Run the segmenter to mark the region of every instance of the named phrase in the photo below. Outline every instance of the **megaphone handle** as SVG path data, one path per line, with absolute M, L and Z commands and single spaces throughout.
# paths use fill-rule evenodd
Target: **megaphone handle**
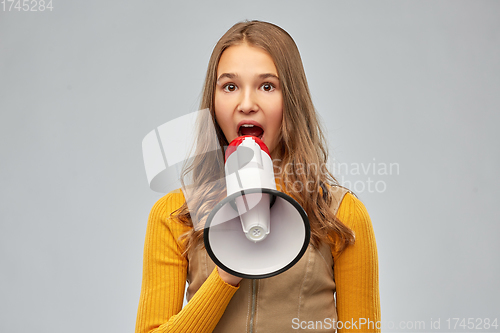
M 243 184 L 242 184 L 240 176 L 238 170 L 235 172 L 238 183 L 238 185 L 240 189 L 243 188 Z
M 235 172 L 238 182 L 239 188 L 242 189 L 243 187 L 240 177 L 239 172 L 237 171 Z M 245 211 L 248 212 L 249 210 L 249 208 L 246 200 L 243 200 L 243 201 L 245 205 Z M 233 200 L 231 203 L 231 204 L 233 208 L 237 211 L 238 211 L 236 204 Z

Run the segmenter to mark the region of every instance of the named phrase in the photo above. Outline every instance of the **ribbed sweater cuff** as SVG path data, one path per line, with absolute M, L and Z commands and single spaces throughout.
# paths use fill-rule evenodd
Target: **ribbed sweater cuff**
M 212 332 L 223 314 L 229 302 L 239 287 L 235 287 L 223 281 L 218 273 L 216 266 L 210 275 L 193 297 L 188 303 L 184 310 L 190 315 L 183 316 L 182 321 L 174 321 L 173 325 L 182 332 Z

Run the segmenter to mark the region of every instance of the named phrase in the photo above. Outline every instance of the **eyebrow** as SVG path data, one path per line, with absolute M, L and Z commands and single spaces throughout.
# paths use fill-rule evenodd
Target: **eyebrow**
M 218 77 L 217 82 L 218 82 L 223 78 L 234 79 L 239 77 L 239 75 L 232 73 L 223 73 Z M 274 74 L 270 73 L 265 73 L 258 75 L 258 78 L 262 79 L 271 78 L 269 77 L 279 80 L 278 76 Z

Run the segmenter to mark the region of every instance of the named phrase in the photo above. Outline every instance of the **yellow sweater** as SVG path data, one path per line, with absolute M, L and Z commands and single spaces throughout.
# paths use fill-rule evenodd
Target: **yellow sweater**
M 179 241 L 179 236 L 190 229 L 174 219 L 170 218 L 170 214 L 184 203 L 184 196 L 179 192 L 172 192 L 160 199 L 153 207 L 149 217 L 144 250 L 142 287 L 136 324 L 136 333 L 157 332 L 212 332 L 225 310 L 227 305 L 238 288 L 225 283 L 214 269 L 209 277 L 184 308 L 182 308 L 184 295 L 188 263 L 182 255 L 182 246 Z M 369 216 L 363 204 L 351 194 L 347 193 L 338 209 L 337 217 L 355 233 L 356 241 L 338 256 L 334 255 L 334 277 L 336 285 L 336 302 L 339 326 L 339 332 L 379 332 L 380 312 L 377 251 L 373 229 Z

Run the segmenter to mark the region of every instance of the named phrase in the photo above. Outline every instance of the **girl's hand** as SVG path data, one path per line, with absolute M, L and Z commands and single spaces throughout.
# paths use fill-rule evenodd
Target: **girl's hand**
M 242 278 L 235 276 L 232 275 L 226 272 L 219 267 L 217 267 L 219 276 L 220 276 L 222 280 L 229 284 L 233 286 L 238 286 L 239 282 L 243 279 Z

